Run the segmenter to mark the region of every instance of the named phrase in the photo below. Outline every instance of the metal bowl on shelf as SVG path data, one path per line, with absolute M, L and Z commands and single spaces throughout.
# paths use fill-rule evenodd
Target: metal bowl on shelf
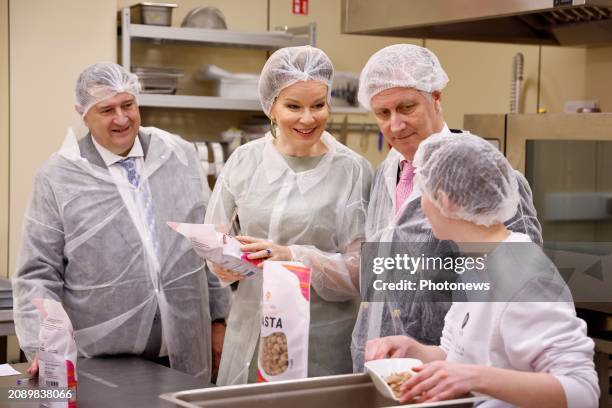
M 198 7 L 193 9 L 186 15 L 181 24 L 181 27 L 201 28 L 212 29 L 227 29 L 227 25 L 223 14 L 218 8 L 210 6 Z

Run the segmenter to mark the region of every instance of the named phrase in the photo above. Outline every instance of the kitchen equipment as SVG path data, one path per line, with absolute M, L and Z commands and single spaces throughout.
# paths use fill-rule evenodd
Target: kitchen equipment
M 377 390 L 384 396 L 391 399 L 400 400 L 393 393 L 392 389 L 387 382 L 386 379 L 393 374 L 407 372 L 415 374 L 412 370 L 413 367 L 420 366 L 422 365 L 421 360 L 410 358 L 392 358 L 388 359 L 373 360 L 365 363 L 365 367 Z
M 498 114 L 464 115 L 464 128 L 479 136 L 499 141 L 501 148 L 513 167 L 524 173 L 531 186 L 534 202 L 543 231 L 544 241 L 612 242 L 612 216 L 609 212 L 608 204 L 612 195 L 612 163 L 609 159 L 612 155 L 612 113 L 543 114 Z
M 348 131 L 348 116 L 346 115 L 345 114 L 342 124 L 338 141 L 344 145 L 348 144 L 347 143 Z
M 12 309 L 13 305 L 13 299 L 11 282 L 8 280 L 0 277 L 0 309 Z
M 512 80 L 511 97 L 510 108 L 510 113 L 520 113 L 521 85 L 522 80 L 523 82 L 523 74 L 524 58 L 523 54 L 519 52 L 513 58 L 513 63 L 512 65 L 513 69 Z
M 176 4 L 143 2 L 130 7 L 131 13 L 131 22 L 134 24 L 139 24 L 163 26 L 171 26 L 171 22 L 172 10 L 178 6 Z
M 258 408 L 281 407 L 302 408 L 323 407 L 379 408 L 397 406 L 397 401 L 386 398 L 379 394 L 368 375 L 364 374 L 348 374 L 269 383 L 252 384 L 235 386 L 226 386 L 213 389 L 203 389 L 163 394 L 159 397 L 179 406 L 189 408 Z M 430 403 L 404 405 L 408 408 L 443 407 L 462 408 L 472 407 L 474 399 L 469 402 L 463 399 Z M 490 397 L 480 396 L 477 400 L 484 400 Z
M 209 151 L 208 146 L 206 142 L 195 142 L 194 144 L 198 153 L 198 157 L 199 157 L 203 172 L 204 175 L 207 176 L 215 173 L 213 167 L 213 173 L 211 173 L 211 164 L 209 161 Z
M 381 8 L 379 3 L 368 0 L 342 0 L 342 33 L 420 38 L 553 45 L 599 45 L 612 42 L 612 0 L 520 0 L 502 1 L 480 0 L 459 1 L 455 0 L 387 0 Z
M 183 75 L 183 70 L 178 69 L 166 68 L 134 67 L 133 71 L 138 77 L 142 87 L 142 93 L 163 94 L 175 94 L 178 86 L 178 81 Z
M 181 27 L 203 28 L 212 29 L 227 29 L 227 25 L 223 14 L 218 8 L 210 6 L 198 7 L 193 9 L 186 15 L 181 24 Z
M 195 77 L 199 80 L 211 80 L 216 81 L 216 96 L 231 98 L 246 99 L 258 99 L 258 89 L 259 75 L 248 73 L 232 73 L 212 64 L 208 64 L 200 68 Z
M 359 106 L 357 99 L 357 92 L 359 84 L 359 74 L 348 72 L 334 72 L 331 95 L 331 106 Z

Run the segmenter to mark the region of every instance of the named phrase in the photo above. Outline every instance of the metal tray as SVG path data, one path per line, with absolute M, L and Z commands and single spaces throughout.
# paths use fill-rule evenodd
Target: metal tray
M 163 394 L 159 397 L 182 407 L 195 408 L 205 407 L 210 408 L 272 408 L 276 407 L 309 408 L 315 407 L 320 408 L 328 407 L 341 408 L 371 408 L 396 407 L 401 405 L 395 401 L 386 398 L 379 394 L 371 381 L 369 376 L 365 374 L 351 374 L 345 375 L 312 378 L 301 380 L 200 389 Z M 472 397 L 433 403 L 403 405 L 410 408 L 441 407 L 464 408 L 472 407 L 474 402 L 485 400 L 490 398 L 485 396 L 474 396 Z

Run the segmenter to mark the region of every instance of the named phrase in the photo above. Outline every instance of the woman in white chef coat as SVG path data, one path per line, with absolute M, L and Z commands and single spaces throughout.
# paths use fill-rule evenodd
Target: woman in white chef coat
M 556 269 L 540 249 L 524 234 L 509 231 L 502 223 L 514 214 L 519 199 L 516 181 L 511 166 L 500 152 L 483 139 L 473 135 L 439 134 L 421 143 L 415 157 L 418 184 L 422 192 L 422 207 L 437 238 L 463 243 L 497 243 L 487 255 L 488 272 L 491 286 L 499 284 L 510 302 L 454 302 L 446 317 L 440 346 L 426 346 L 406 336 L 393 336 L 370 340 L 366 347 L 366 360 L 394 357 L 414 357 L 426 363 L 414 370 L 418 373 L 402 385 L 401 392 L 402 401 L 419 400 L 434 401 L 456 398 L 469 392 L 479 392 L 495 398 L 478 407 L 597 407 L 599 390 L 593 360 L 594 343 L 586 335 L 586 324 L 577 317 L 571 298 Z M 508 272 L 495 278 L 493 270 Z
M 311 304 L 308 376 L 319 376 L 352 372 L 350 341 L 359 301 L 358 280 L 360 242 L 364 239 L 364 225 L 372 173 L 371 167 L 366 160 L 335 140 L 325 129 L 329 114 L 329 103 L 333 72 L 331 61 L 321 50 L 308 46 L 281 49 L 272 54 L 262 70 L 259 85 L 260 100 L 264 111 L 271 120 L 271 131 L 262 138 L 243 145 L 233 152 L 216 183 L 206 214 L 205 222 L 214 224 L 224 232 L 230 231 L 235 213 L 239 222 L 240 240 L 250 259 L 299 261 L 311 267 Z M 252 383 L 256 378 L 257 345 L 260 331 L 262 286 L 261 274 L 240 281 L 230 314 L 217 385 Z M 239 280 L 239 276 L 212 264 L 211 270 L 225 282 Z

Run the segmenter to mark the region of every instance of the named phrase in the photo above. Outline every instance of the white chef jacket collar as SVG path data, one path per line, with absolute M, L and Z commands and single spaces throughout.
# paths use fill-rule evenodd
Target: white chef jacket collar
M 263 153 L 263 166 L 267 180 L 271 184 L 278 180 L 282 176 L 286 173 L 288 173 L 295 177 L 299 190 L 303 194 L 323 180 L 329 172 L 332 160 L 336 151 L 336 142 L 334 137 L 325 130 L 321 136 L 321 140 L 326 147 L 327 151 L 314 169 L 296 173 L 292 170 L 283 156 L 273 144 L 274 139 L 269 131 L 265 137 Z

